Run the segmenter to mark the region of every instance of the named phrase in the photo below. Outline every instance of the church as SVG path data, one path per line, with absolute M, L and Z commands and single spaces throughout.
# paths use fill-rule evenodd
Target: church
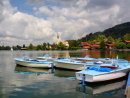
M 68 49 L 69 45 L 68 41 L 64 41 L 60 41 L 59 35 L 57 33 L 57 44 L 60 44 L 58 43 L 62 42 Z

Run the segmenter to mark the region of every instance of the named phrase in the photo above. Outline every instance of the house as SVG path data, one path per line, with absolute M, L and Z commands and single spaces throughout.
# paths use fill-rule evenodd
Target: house
M 62 41 L 62 42 L 68 49 L 69 45 L 68 41 Z
M 100 48 L 100 44 L 96 43 L 98 44 L 93 44 L 92 43 L 91 48 L 95 49 L 99 49 Z
M 91 49 L 90 44 L 87 43 L 89 42 L 82 42 L 78 45 L 83 49 L 90 50 Z
M 27 48 L 22 48 L 19 50 L 27 50 Z
M 78 45 L 83 49 L 88 50 L 96 49 L 100 49 L 101 47 L 100 48 L 100 43 L 99 42 L 94 44 L 90 44 L 86 42 L 82 42 Z M 107 49 L 111 49 L 115 47 L 117 45 L 114 43 L 106 43 L 106 47 Z M 130 41 L 129 42 L 130 44 Z
M 114 43 L 106 43 L 106 47 L 107 49 L 111 49 L 117 45 Z
M 53 48 L 57 45 L 53 44 L 48 47 L 51 49 Z
M 69 45 L 68 41 L 64 41 L 60 41 L 60 37 L 57 33 L 57 45 L 61 42 L 62 42 L 62 45 L 63 43 L 66 47 L 67 49 L 69 46 Z
M 130 43 L 130 41 L 126 40 L 125 43 L 128 44 Z

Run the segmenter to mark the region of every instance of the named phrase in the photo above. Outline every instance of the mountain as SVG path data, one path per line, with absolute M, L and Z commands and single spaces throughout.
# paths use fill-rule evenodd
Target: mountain
M 115 25 L 114 27 L 110 28 L 107 29 L 102 32 L 98 32 L 92 33 L 89 34 L 84 37 L 83 37 L 80 39 L 78 39 L 82 41 L 85 42 L 83 41 L 93 40 L 99 35 L 105 35 L 106 37 L 110 36 L 114 38 L 114 39 L 121 38 L 127 33 L 129 33 L 130 35 L 130 22 L 125 22 L 127 23 L 118 24 L 120 25 Z

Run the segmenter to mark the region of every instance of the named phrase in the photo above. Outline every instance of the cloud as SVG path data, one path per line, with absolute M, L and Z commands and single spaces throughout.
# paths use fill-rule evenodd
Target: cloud
M 109 26 L 109 27 L 115 25 L 113 21 L 112 24 L 110 20 L 110 19 L 114 21 L 115 21 L 115 19 L 118 15 L 120 8 L 120 6 L 116 4 L 111 4 L 113 3 L 107 4 L 111 7 L 108 8 L 108 7 L 101 10 L 93 9 L 91 7 L 86 9 L 86 6 L 90 6 L 88 5 L 92 3 L 90 0 L 80 0 L 76 2 L 73 2 L 73 6 L 70 7 L 66 6 L 61 7 L 53 6 L 51 8 L 46 6 L 43 6 L 38 9 L 44 8 L 44 10 L 36 12 L 40 14 L 48 15 L 48 16 L 47 20 L 51 22 L 53 25 L 53 29 L 54 27 L 56 31 L 61 32 L 62 32 L 61 36 L 63 40 L 70 39 L 76 39 L 81 38 L 82 35 L 92 33 L 90 32 L 95 32 L 101 30 L 103 30 Z M 118 19 L 117 21 L 116 23 L 118 23 Z M 101 5 L 96 5 L 99 6 Z M 67 0 L 66 2 L 68 2 Z M 103 6 L 102 7 L 103 9 Z
M 0 26 L 4 31 L 0 33 L 4 33 L 4 36 L 7 36 L 11 38 L 15 38 L 17 40 L 23 40 L 23 41 L 25 40 L 36 41 L 38 40 L 44 42 L 44 41 L 48 42 L 52 42 L 47 38 L 49 37 L 53 37 L 55 33 L 51 28 L 51 23 L 48 21 L 34 17 L 30 15 L 23 13 L 25 14 L 18 12 L 12 15 L 8 18 L 7 18 L 1 22 Z
M 10 17 L 10 15 L 14 13 L 16 10 L 17 12 L 17 8 L 16 7 L 12 8 L 8 0 L 1 0 L 0 3 L 0 22 L 6 18 Z
M 22 5 L 31 7 L 34 12 L 34 14 L 30 15 L 27 9 L 26 13 L 20 12 L 17 7 L 20 7 L 18 6 L 14 7 L 10 4 L 9 0 L 2 0 L 4 1 L 0 1 L 0 40 L 4 41 L 5 43 L 11 41 L 13 46 L 14 45 L 21 44 L 19 45 L 33 43 L 36 45 L 45 42 L 55 43 L 57 39 L 56 38 L 56 34 L 59 33 L 62 41 L 67 40 L 74 39 L 74 40 L 78 39 L 87 34 L 99 31 L 102 31 L 117 24 L 119 24 L 125 22 L 130 21 L 130 14 L 128 13 L 130 9 L 129 5 L 130 1 L 128 0 L 118 1 L 120 0 L 67 0 L 27 0 L 26 5 Z
M 53 42 L 55 41 L 53 37 L 57 36 L 56 35 L 55 32 L 52 28 L 52 24 L 48 21 L 43 19 L 40 19 L 31 15 L 25 13 L 17 12 L 19 11 L 15 12 L 7 9 L 11 7 L 6 7 L 7 6 L 7 2 L 5 6 L 4 4 L 2 5 L 3 7 L 2 6 L 3 10 L 3 13 L 0 15 L 3 16 L 1 21 L 0 24 L 0 36 L 1 34 L 0 40 L 4 41 L 4 43 L 6 43 L 5 38 L 7 41 L 11 40 L 12 44 L 17 45 L 17 44 L 21 44 L 21 45 L 26 43 L 27 44 L 35 42 L 33 43 L 38 44 L 39 44 L 43 42 Z M 8 2 L 8 6 L 10 6 L 9 4 Z M 6 8 L 5 10 L 4 7 Z
M 50 15 L 54 14 L 47 6 L 43 6 L 37 9 L 39 10 L 35 13 L 38 15 L 38 14 L 42 14 L 43 13 L 45 15 Z M 35 9 L 36 9 L 36 8 L 35 7 Z

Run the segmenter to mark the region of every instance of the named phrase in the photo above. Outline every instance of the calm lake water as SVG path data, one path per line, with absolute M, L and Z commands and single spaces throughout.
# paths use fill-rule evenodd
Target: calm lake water
M 118 58 L 122 59 L 126 59 L 130 61 L 130 51 L 96 51 L 92 50 L 94 51 L 0 51 L 0 98 L 105 98 L 109 97 L 114 98 L 125 98 L 124 94 L 126 82 L 127 82 L 127 77 L 122 79 L 105 83 L 87 84 L 86 86 L 82 86 L 80 81 L 78 81 L 75 77 L 75 71 L 71 71 L 65 70 L 55 69 L 53 73 L 52 73 L 51 69 L 41 69 L 31 68 L 16 66 L 16 65 L 13 58 L 20 58 L 26 55 L 27 55 L 34 59 L 39 56 L 43 56 L 46 52 L 52 56 L 63 57 L 83 57 L 86 55 L 91 55 L 91 57 L 100 58 L 98 57 L 105 58 L 116 58 L 118 54 Z

